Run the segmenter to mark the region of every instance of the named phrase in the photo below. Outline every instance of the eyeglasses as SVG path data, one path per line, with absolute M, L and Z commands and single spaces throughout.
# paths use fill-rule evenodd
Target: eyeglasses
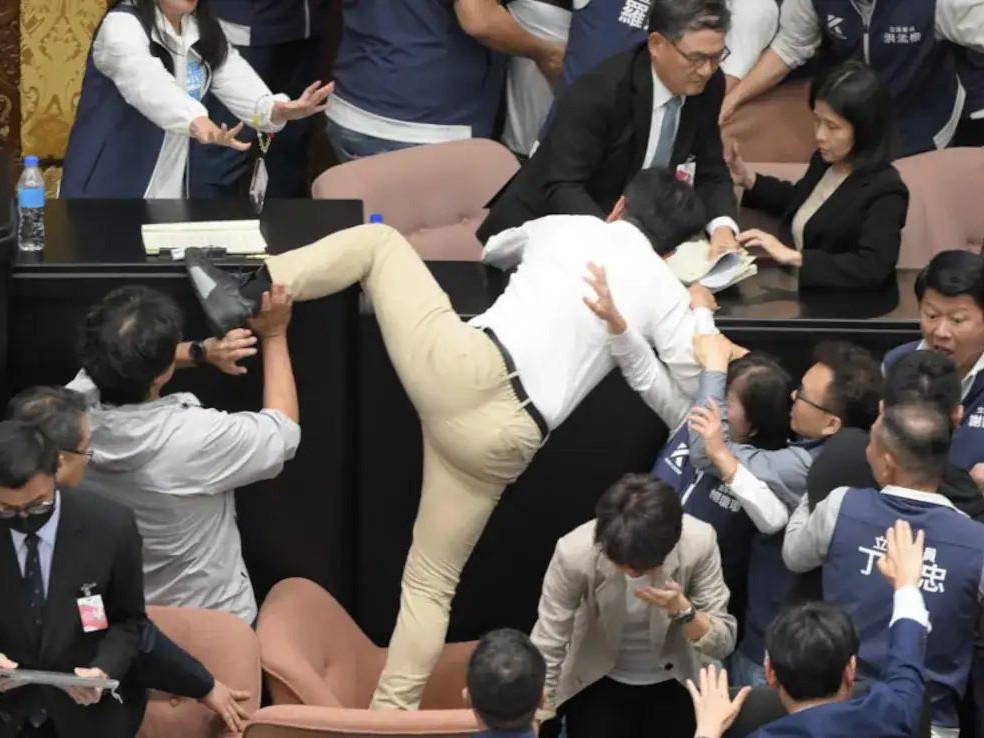
M 61 449 L 61 452 L 79 456 L 85 456 L 86 462 L 90 462 L 94 456 L 94 451 L 91 449 L 82 450 L 70 449 Z
M 721 52 L 717 54 L 705 54 L 697 52 L 688 53 L 681 50 L 677 44 L 671 40 L 670 43 L 680 56 L 685 59 L 692 68 L 698 69 L 709 63 L 713 67 L 718 67 L 729 57 L 731 52 L 726 45 Z
M 0 519 L 8 520 L 19 516 L 24 517 L 33 516 L 37 516 L 45 514 L 53 507 L 55 503 L 54 499 L 30 503 L 24 507 L 17 507 L 0 504 Z
M 838 417 L 838 414 L 832 410 L 824 406 L 807 399 L 803 394 L 803 386 L 802 384 L 794 390 L 795 396 L 793 401 L 801 401 L 817 409 L 835 416 Z

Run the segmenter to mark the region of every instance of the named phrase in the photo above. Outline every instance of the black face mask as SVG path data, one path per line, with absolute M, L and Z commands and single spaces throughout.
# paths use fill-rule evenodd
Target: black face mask
M 42 514 L 24 517 L 17 515 L 9 519 L 0 519 L 0 524 L 13 531 L 21 533 L 25 535 L 35 533 L 43 527 L 51 518 L 55 509 L 53 505 L 49 510 Z

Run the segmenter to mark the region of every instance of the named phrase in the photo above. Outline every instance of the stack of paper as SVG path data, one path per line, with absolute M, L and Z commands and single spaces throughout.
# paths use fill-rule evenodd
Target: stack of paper
M 142 226 L 142 234 L 145 250 L 148 255 L 156 255 L 167 249 L 173 253 L 182 252 L 185 248 L 194 247 L 204 248 L 209 247 L 225 249 L 226 253 L 236 255 L 265 254 L 267 249 L 267 244 L 260 230 L 260 220 L 193 222 L 160 224 L 146 224 Z
M 704 239 L 682 243 L 673 255 L 667 259 L 667 264 L 677 277 L 687 286 L 699 282 L 713 292 L 718 292 L 756 274 L 757 268 L 752 257 L 744 250 L 725 252 L 712 262 L 709 258 L 710 252 L 710 242 Z

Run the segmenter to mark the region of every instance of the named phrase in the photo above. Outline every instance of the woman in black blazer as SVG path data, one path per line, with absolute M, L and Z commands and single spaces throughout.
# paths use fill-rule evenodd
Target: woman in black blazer
M 817 150 L 804 177 L 795 183 L 752 172 L 741 159 L 735 143 L 729 151 L 728 163 L 735 183 L 745 188 L 742 205 L 781 215 L 781 239 L 758 229 L 743 232 L 737 239 L 744 245 L 760 246 L 780 264 L 799 267 L 799 286 L 843 288 L 878 287 L 891 283 L 898 258 L 902 228 L 905 224 L 909 193 L 897 170 L 891 165 L 893 129 L 889 95 L 871 68 L 859 61 L 847 61 L 814 82 L 809 98 L 816 122 Z

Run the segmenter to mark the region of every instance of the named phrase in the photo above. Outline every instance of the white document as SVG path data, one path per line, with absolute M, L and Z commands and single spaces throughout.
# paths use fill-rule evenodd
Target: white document
M 163 250 L 178 252 L 190 247 L 213 247 L 224 248 L 228 254 L 239 255 L 264 254 L 267 250 L 267 244 L 261 232 L 259 220 L 245 220 L 241 221 L 224 221 L 148 224 L 142 225 L 142 234 L 145 250 L 148 255 L 158 255 Z
M 712 262 L 709 258 L 711 244 L 705 239 L 683 243 L 679 246 L 673 255 L 666 260 L 668 265 L 681 282 L 688 286 L 698 281 L 714 293 L 733 285 L 757 273 L 757 268 L 754 263 L 754 257 L 749 256 L 744 250 L 725 252 Z

